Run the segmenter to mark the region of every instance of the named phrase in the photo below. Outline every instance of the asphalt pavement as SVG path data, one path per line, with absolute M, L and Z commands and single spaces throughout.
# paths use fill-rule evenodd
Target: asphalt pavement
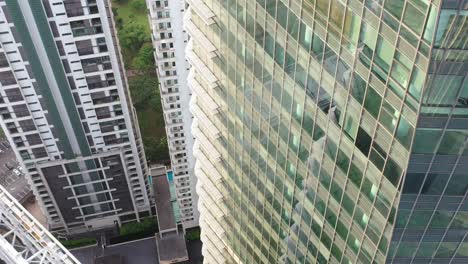
M 103 250 L 101 246 L 89 247 L 81 249 L 70 250 L 73 255 L 83 264 L 94 264 L 94 257 L 107 256 L 117 254 L 123 256 L 125 260 L 124 264 L 159 264 L 157 251 L 154 237 L 146 239 L 134 241 L 112 246 L 108 246 Z M 203 264 L 203 257 L 201 252 L 202 242 L 199 240 L 187 242 L 187 248 L 189 256 L 189 260 L 186 264 Z
M 202 248 L 202 244 L 201 240 L 196 240 L 192 241 L 188 241 L 187 244 L 187 249 L 189 256 L 189 263 L 192 264 L 202 264 L 203 262 Z
M 31 189 L 28 183 L 24 174 L 19 168 L 19 164 L 13 151 L 11 147 L 5 138 L 0 138 L 0 184 L 8 190 L 12 196 L 22 203 L 31 195 Z
M 83 264 L 94 264 L 94 257 L 107 256 L 117 254 L 123 256 L 126 264 L 158 264 L 158 258 L 155 239 L 153 237 L 147 239 L 129 242 L 117 245 L 109 246 L 109 245 L 103 249 L 100 247 L 90 247 L 82 249 L 70 250 L 73 255 Z

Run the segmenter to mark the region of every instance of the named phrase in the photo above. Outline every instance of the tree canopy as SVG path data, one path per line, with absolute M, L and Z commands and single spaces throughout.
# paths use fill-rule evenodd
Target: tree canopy
M 138 52 L 137 56 L 132 60 L 132 67 L 137 70 L 147 73 L 151 73 L 147 71 L 155 71 L 154 50 L 151 43 L 144 43 L 143 45 Z
M 120 38 L 120 43 L 122 47 L 130 51 L 134 52 L 138 51 L 142 47 L 145 42 L 150 42 L 151 38 L 145 30 L 145 27 L 140 24 L 133 22 L 124 25 L 119 34 Z

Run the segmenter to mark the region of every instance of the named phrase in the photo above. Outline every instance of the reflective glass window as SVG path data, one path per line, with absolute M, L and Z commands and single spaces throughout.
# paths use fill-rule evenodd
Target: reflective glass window
M 406 25 L 419 35 L 420 34 L 422 33 L 422 29 L 424 25 L 425 19 L 425 13 L 420 10 L 412 5 L 410 0 L 407 5 L 405 10 L 405 14 L 403 20 Z
M 468 131 L 453 131 L 447 130 L 449 131 L 446 131 L 442 138 L 442 140 L 439 148 L 437 152 L 439 154 L 458 154 L 462 147 L 464 147 L 464 144 L 468 137 Z
M 376 118 L 378 116 L 382 100 L 381 96 L 372 88 L 370 86 L 367 90 L 366 99 L 364 105 L 365 108 Z

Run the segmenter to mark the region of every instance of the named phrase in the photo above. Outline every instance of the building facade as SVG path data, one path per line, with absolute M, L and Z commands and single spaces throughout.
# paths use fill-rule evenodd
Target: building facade
M 193 90 L 190 106 L 194 116 L 193 132 L 195 139 L 194 153 L 204 257 L 207 263 L 466 263 L 468 256 L 468 204 L 466 200 L 468 184 L 467 55 L 468 3 L 461 0 L 256 0 L 189 0 L 188 21 L 196 27 L 188 44 L 187 57 L 192 66 L 188 80 Z
M 188 40 L 188 36 L 184 28 L 184 16 L 186 8 L 185 0 L 146 0 L 149 11 L 149 18 L 152 30 L 152 36 L 158 77 L 167 137 L 175 188 L 180 212 L 180 220 L 184 229 L 198 226 L 199 213 L 197 209 L 198 197 L 195 190 L 196 184 L 196 179 L 194 175 L 194 169 L 195 161 L 193 155 L 193 148 L 194 140 L 191 130 L 193 118 L 189 108 L 189 104 L 192 93 L 187 81 L 190 66 L 185 58 L 185 51 Z
M 1 45 L 0 100 L 1 124 L 16 154 L 26 173 L 39 204 L 47 218 L 50 229 L 72 233 L 113 226 L 123 222 L 138 219 L 151 213 L 146 161 L 136 117 L 129 93 L 109 3 L 105 0 L 60 0 L 26 1 L 5 0 L 0 2 L 0 39 Z

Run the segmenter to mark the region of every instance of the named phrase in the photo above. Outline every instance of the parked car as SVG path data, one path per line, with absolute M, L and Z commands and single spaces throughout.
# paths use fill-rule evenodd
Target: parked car
M 7 162 L 6 164 L 5 162 L 5 167 L 9 170 L 11 170 L 15 167 L 9 162 Z

